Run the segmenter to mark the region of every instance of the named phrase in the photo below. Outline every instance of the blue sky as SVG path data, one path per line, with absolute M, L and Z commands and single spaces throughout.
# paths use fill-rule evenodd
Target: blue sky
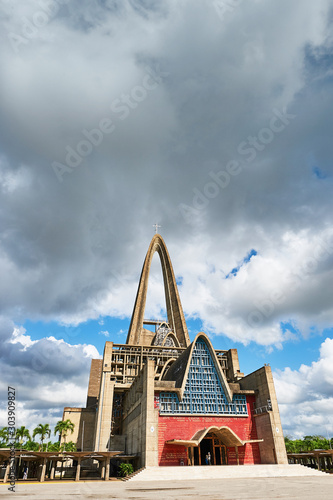
M 333 430 L 333 317 L 332 294 L 333 271 L 332 64 L 333 59 L 332 0 L 251 0 L 244 2 L 214 2 L 130 0 L 79 0 L 45 3 L 34 0 L 3 2 L 0 24 L 0 195 L 0 370 L 7 375 L 0 383 L 1 401 L 5 401 L 8 383 L 17 385 L 20 424 L 32 427 L 41 421 L 53 424 L 62 416 L 62 407 L 84 405 L 91 359 L 102 354 L 105 339 L 124 343 L 145 253 L 158 223 L 171 257 L 191 338 L 200 330 L 209 334 L 216 349 L 238 348 L 242 371 L 247 373 L 269 362 L 272 366 L 284 432 L 297 436 Z M 153 258 L 146 315 L 155 318 L 163 315 L 164 298 L 159 261 Z M 4 402 L 0 407 L 0 426 L 6 419 Z
M 315 334 L 304 340 L 298 339 L 292 340 L 281 349 L 269 349 L 259 346 L 253 342 L 246 346 L 239 342 L 235 342 L 222 335 L 217 336 L 210 334 L 215 349 L 227 350 L 233 348 L 238 350 L 241 369 L 246 375 L 260 367 L 265 363 L 270 364 L 273 370 L 282 369 L 287 366 L 294 370 L 299 369 L 301 363 L 309 364 L 316 359 L 320 345 L 326 337 L 333 338 L 333 328 L 324 331 L 321 335 Z M 80 343 L 85 344 L 93 344 L 102 356 L 106 340 L 116 343 L 125 343 L 130 322 L 130 318 L 119 319 L 117 318 L 103 317 L 97 320 L 91 320 L 76 326 L 65 326 L 56 322 L 47 323 L 26 321 L 22 326 L 29 332 L 32 340 L 38 340 L 48 337 L 54 337 L 58 340 L 62 339 L 66 342 L 73 345 Z M 200 319 L 195 320 L 187 319 L 187 324 L 191 341 L 199 331 L 205 331 Z M 292 325 L 287 325 L 287 328 L 292 328 Z M 158 319 L 167 318 L 164 316 Z

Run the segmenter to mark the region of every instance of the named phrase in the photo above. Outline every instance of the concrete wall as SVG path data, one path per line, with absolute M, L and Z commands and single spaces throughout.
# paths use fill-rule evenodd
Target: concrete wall
M 240 372 L 240 368 L 238 354 L 237 349 L 229 349 L 227 352 L 227 367 L 228 365 L 227 373 L 226 375 L 228 380 L 232 381 L 234 380 L 238 380 L 239 378 L 244 376 L 244 374 Z
M 126 435 L 126 453 L 139 455 L 139 467 L 148 466 L 158 466 L 158 412 L 154 407 L 154 378 L 155 364 L 153 360 L 149 360 L 143 368 L 140 374 L 134 382 L 125 397 L 124 406 L 123 435 Z
M 78 450 L 82 451 L 93 451 L 93 442 L 95 425 L 96 411 L 83 408 L 72 408 L 68 407 L 64 409 L 63 420 L 71 420 L 74 424 L 74 430 L 73 434 L 68 433 L 66 438 L 66 442 L 72 441 L 75 443 Z M 83 450 L 82 449 L 82 434 L 83 436 Z
M 124 435 L 116 435 L 111 437 L 110 450 L 111 451 L 118 451 L 125 452 L 126 448 L 126 436 Z
M 109 451 L 110 447 L 110 441 L 112 417 L 113 401 L 115 381 L 111 381 L 111 362 L 113 343 L 111 342 L 106 342 L 103 356 L 102 369 L 99 391 L 98 403 L 94 441 L 94 451 Z
M 91 364 L 90 374 L 89 381 L 87 399 L 86 406 L 87 408 L 96 406 L 98 398 L 100 386 L 101 377 L 103 360 L 99 359 L 92 359 Z
M 265 440 L 258 445 L 260 448 L 261 462 L 267 464 L 284 464 L 288 464 L 278 405 L 275 390 L 273 378 L 270 366 L 265 366 L 240 380 L 241 389 L 253 389 L 257 391 L 256 404 L 257 408 L 263 407 L 267 405 L 267 400 L 271 399 L 272 411 L 262 413 L 255 417 L 257 430 L 258 438 Z

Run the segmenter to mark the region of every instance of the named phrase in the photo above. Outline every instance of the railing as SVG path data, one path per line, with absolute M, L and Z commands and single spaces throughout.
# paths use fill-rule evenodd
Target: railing
M 269 400 L 267 400 L 267 405 L 262 406 L 254 409 L 254 413 L 257 415 L 264 413 L 266 413 L 273 410 L 272 407 L 271 401 Z
M 183 347 L 149 346 L 136 346 L 125 344 L 113 344 L 111 363 L 111 377 L 116 383 L 127 384 L 132 382 L 148 359 L 154 359 L 156 366 L 155 379 L 159 381 L 165 364 L 171 359 L 176 359 L 187 349 Z M 217 350 L 215 351 L 219 362 L 224 372 L 228 369 L 226 351 Z

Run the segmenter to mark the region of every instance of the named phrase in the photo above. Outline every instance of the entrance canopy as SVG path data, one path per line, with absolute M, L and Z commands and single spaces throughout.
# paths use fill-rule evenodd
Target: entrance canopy
M 263 441 L 262 439 L 258 440 L 248 440 L 244 441 L 237 436 L 238 435 L 227 426 L 217 427 L 212 425 L 211 427 L 200 430 L 196 432 L 192 438 L 188 440 L 176 439 L 166 441 L 166 444 L 182 445 L 188 447 L 194 446 L 198 446 L 208 433 L 214 433 L 226 446 L 231 447 L 237 447 L 245 445 L 247 443 L 254 443 Z

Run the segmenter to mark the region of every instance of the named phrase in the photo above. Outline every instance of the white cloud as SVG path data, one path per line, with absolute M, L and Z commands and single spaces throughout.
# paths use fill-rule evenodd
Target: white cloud
M 105 336 L 105 337 L 109 337 L 110 335 L 108 331 L 107 330 L 105 331 L 100 331 L 99 334 Z
M 284 432 L 295 437 L 301 437 L 307 435 L 315 435 L 319 433 L 325 433 L 332 437 L 333 430 L 333 339 L 327 338 L 320 346 L 320 355 L 318 361 L 314 361 L 310 366 L 302 364 L 298 370 L 292 370 L 288 367 L 283 370 L 277 370 L 274 374 L 274 379 Z
M 17 416 L 17 426 L 25 425 L 31 429 L 41 423 L 49 423 L 53 425 L 61 419 L 64 406 L 85 406 L 91 359 L 101 357 L 94 345 L 83 344 L 71 345 L 62 340 L 58 340 L 53 337 L 44 338 L 40 340 L 32 341 L 23 328 L 17 326 L 1 318 L 0 325 L 0 330 L 2 341 L 2 347 L 0 355 L 0 369 L 3 376 L 0 382 L 0 392 L 2 404 L 0 410 L 0 426 L 5 426 L 7 419 L 6 403 L 8 386 L 14 387 L 16 391 Z
M 331 2 L 244 2 L 222 21 L 210 3 L 166 1 L 162 8 L 138 0 L 134 3 L 70 2 L 15 55 L 7 38 L 0 49 L 3 70 L 0 83 L 4 93 L 0 124 L 2 132 L 0 174 L 2 188 L 0 255 L 1 276 L 0 297 L 4 314 L 17 319 L 31 317 L 74 324 L 104 315 L 129 316 L 133 307 L 138 275 L 151 234 L 152 220 L 159 220 L 178 273 L 185 276 L 181 292 L 186 314 L 201 317 L 208 331 L 226 334 L 232 339 L 281 346 L 286 336 L 280 331 L 279 318 L 295 320 L 304 333 L 312 321 L 327 325 L 333 319 L 327 300 L 332 260 L 326 260 L 325 274 L 306 272 L 307 278 L 295 292 L 288 291 L 288 276 L 299 269 L 300 262 L 313 252 L 315 239 L 328 231 L 331 220 L 331 140 L 326 131 L 331 129 L 330 90 L 325 84 L 329 71 L 325 62 L 330 50 L 330 29 L 327 22 Z M 106 116 L 116 121 L 117 132 L 104 141 L 60 185 L 50 167 L 53 160 L 63 161 L 67 146 L 74 148 L 83 139 L 82 129 L 92 130 Z M 211 171 L 220 171 L 232 158 L 242 162 L 243 171 L 206 206 L 192 225 L 183 220 L 178 208 L 180 203 L 192 204 L 193 188 L 203 193 Z M 250 165 L 236 150 L 241 142 L 268 126 L 274 110 L 285 107 L 297 117 L 261 151 Z M 111 102 L 141 84 L 147 65 L 168 73 L 160 85 L 123 120 L 109 110 Z M 276 289 L 284 295 L 286 301 L 252 330 L 246 317 Z M 5 6 L 7 16 L 3 32 L 20 32 L 23 16 L 32 19 L 40 4 L 20 1 L 16 9 Z M 153 272 L 147 313 L 157 317 L 165 304 Z M 241 261 L 252 247 L 259 253 L 226 283 L 222 277 Z M 327 174 L 324 180 L 316 179 L 311 172 L 316 164 Z

